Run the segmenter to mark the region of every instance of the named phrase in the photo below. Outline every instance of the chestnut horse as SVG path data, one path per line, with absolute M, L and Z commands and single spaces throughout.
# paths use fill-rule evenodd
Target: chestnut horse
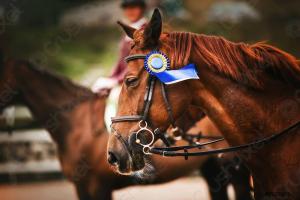
M 156 9 L 149 24 L 141 30 L 136 30 L 126 25 L 120 23 L 129 37 L 134 38 L 130 55 L 140 55 L 128 61 L 128 69 L 119 99 L 118 117 L 140 115 L 144 104 L 143 100 L 148 80 L 149 74 L 144 68 L 144 56 L 156 49 L 169 57 L 171 65 L 171 69 L 176 70 L 190 63 L 195 63 L 199 80 L 188 80 L 166 86 L 169 102 L 175 119 L 181 116 L 187 109 L 191 105 L 197 106 L 213 121 L 231 146 L 246 144 L 281 132 L 300 120 L 300 101 L 299 97 L 300 85 L 300 67 L 297 60 L 291 55 L 270 45 L 259 43 L 253 45 L 231 42 L 221 37 L 181 32 L 162 33 L 161 13 Z M 300 199 L 300 153 L 299 149 L 300 143 L 300 128 L 296 127 L 270 143 L 256 146 L 240 153 L 253 174 L 255 195 L 256 199 L 276 199 L 280 198 L 289 199 Z M 144 154 L 137 142 L 131 140 L 128 147 L 131 153 L 127 153 L 117 137 L 117 134 L 126 140 L 138 131 L 138 122 L 128 122 L 124 121 L 119 123 L 113 123 L 114 134 L 109 137 L 108 151 L 119 159 L 117 163 L 113 163 L 115 169 L 122 173 L 130 174 L 144 169 L 145 159 L 149 156 Z M 159 82 L 156 82 L 152 102 L 147 120 L 148 124 L 163 131 L 169 126 L 169 113 L 166 108 Z M 121 172 L 118 163 L 131 157 L 135 158 L 126 165 Z
M 47 129 L 51 136 L 58 146 L 58 154 L 62 169 L 63 174 L 75 185 L 80 200 L 96 200 L 100 199 L 107 200 L 111 199 L 112 191 L 139 183 L 134 178 L 122 176 L 115 174 L 106 161 L 106 147 L 108 140 L 108 134 L 103 120 L 106 98 L 97 96 L 87 89 L 77 85 L 65 78 L 36 67 L 25 61 L 9 61 L 5 65 L 1 65 L 0 94 L 2 94 L 1 98 L 0 111 L 9 105 L 19 103 L 28 106 L 34 117 L 43 127 Z M 211 186 L 213 199 L 227 199 L 226 194 L 226 188 L 229 183 L 222 180 L 218 182 L 216 175 L 221 174 L 221 168 L 215 159 L 211 159 L 206 163 L 207 158 L 196 158 L 186 162 L 181 158 L 176 159 L 155 157 L 153 161 L 154 166 L 160 170 L 156 172 L 156 177 L 149 183 L 160 183 L 170 181 L 187 174 L 193 170 L 197 169 L 201 166 L 203 173 Z M 249 199 L 249 187 L 247 181 L 248 174 L 244 176 L 243 182 L 245 190 L 238 190 L 237 196 L 242 196 L 238 199 Z M 192 115 L 185 115 L 189 118 L 189 122 L 183 124 L 187 129 L 199 119 L 199 115 L 190 113 Z M 234 175 L 238 179 L 232 179 L 233 184 L 241 179 L 238 174 L 245 172 L 233 171 Z M 207 129 L 214 133 L 209 126 Z M 215 176 L 208 176 L 211 174 L 215 174 Z M 217 185 L 221 183 L 225 185 Z

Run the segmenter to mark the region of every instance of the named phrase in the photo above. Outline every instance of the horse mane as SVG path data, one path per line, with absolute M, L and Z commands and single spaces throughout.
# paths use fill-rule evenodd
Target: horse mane
M 174 50 L 172 51 L 171 60 L 172 66 L 178 67 L 188 64 L 192 49 L 200 59 L 211 69 L 237 82 L 253 88 L 260 89 L 264 89 L 264 77 L 268 74 L 275 78 L 283 81 L 289 83 L 300 85 L 300 68 L 299 61 L 291 55 L 273 46 L 261 42 L 251 45 L 243 43 L 233 43 L 221 37 L 215 36 L 211 36 L 182 32 L 174 32 L 169 34 L 171 44 L 169 44 Z

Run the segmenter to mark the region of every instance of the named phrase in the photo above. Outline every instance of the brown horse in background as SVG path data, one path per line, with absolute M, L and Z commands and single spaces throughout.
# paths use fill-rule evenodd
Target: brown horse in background
M 206 114 L 221 131 L 230 145 L 235 146 L 249 143 L 279 133 L 300 120 L 300 102 L 299 98 L 300 82 L 300 69 L 299 62 L 291 55 L 267 44 L 259 43 L 252 45 L 230 42 L 220 37 L 201 35 L 189 33 L 162 33 L 162 19 L 159 11 L 156 9 L 150 22 L 143 30 L 137 30 L 122 24 L 126 34 L 134 40 L 130 55 L 147 54 L 153 50 L 159 50 L 170 58 L 172 69 L 177 69 L 189 63 L 195 63 L 200 80 L 190 80 L 167 86 L 169 99 L 175 119 L 185 112 L 189 105 L 197 106 Z M 300 143 L 299 126 L 270 144 L 256 146 L 240 153 L 253 173 L 255 192 L 256 199 L 300 199 L 300 153 L 299 149 Z M 118 116 L 135 115 L 141 112 L 144 96 L 149 75 L 143 66 L 144 62 L 143 58 L 128 62 L 128 71 L 122 89 L 119 101 Z M 164 101 L 157 83 L 154 94 L 148 120 L 156 128 L 164 130 L 169 126 L 168 120 L 168 113 L 164 106 Z M 125 170 L 128 174 L 133 172 L 132 166 L 144 166 L 146 156 L 137 145 L 131 144 L 130 149 L 137 159 L 129 163 Z M 125 139 L 131 136 L 138 128 L 136 123 L 123 122 L 114 124 L 113 128 Z M 108 150 L 119 156 L 119 160 L 126 160 L 130 155 L 120 151 L 124 148 L 112 133 L 108 147 Z
M 1 99 L 0 110 L 12 104 L 25 104 L 30 110 L 35 118 L 42 126 L 46 128 L 57 145 L 59 158 L 62 168 L 63 173 L 75 186 L 80 200 L 111 199 L 112 191 L 139 183 L 133 178 L 122 176 L 115 174 L 106 161 L 106 147 L 109 135 L 107 131 L 103 120 L 106 98 L 97 96 L 87 89 L 77 85 L 65 78 L 33 66 L 29 63 L 24 61 L 10 61 L 1 67 L 0 82 L 0 93 L 12 94 L 7 98 Z M 193 170 L 198 169 L 202 164 L 202 171 L 208 182 L 215 189 L 211 191 L 214 199 L 226 199 L 227 185 L 231 182 L 217 182 L 217 175 L 220 175 L 222 170 L 219 164 L 215 159 L 210 158 L 206 164 L 207 158 L 197 158 L 191 159 L 187 162 L 180 158 L 167 158 L 153 157 L 153 164 L 158 170 L 155 177 L 150 183 L 160 183 L 172 180 L 185 175 Z M 189 120 L 182 120 L 190 123 L 182 123 L 186 130 L 195 123 L 200 117 L 197 113 L 192 113 L 186 116 Z M 248 199 L 244 196 L 249 196 L 248 175 L 242 177 L 247 192 L 240 192 L 243 199 Z M 240 180 L 240 172 L 233 171 L 233 176 Z M 203 131 L 211 130 L 210 133 L 214 134 L 214 131 L 209 128 Z

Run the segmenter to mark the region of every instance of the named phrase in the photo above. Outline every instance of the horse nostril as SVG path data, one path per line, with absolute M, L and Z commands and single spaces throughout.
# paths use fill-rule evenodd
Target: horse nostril
M 117 166 L 119 163 L 119 161 L 117 157 L 116 157 L 114 153 L 110 152 L 108 152 L 108 163 L 114 166 Z

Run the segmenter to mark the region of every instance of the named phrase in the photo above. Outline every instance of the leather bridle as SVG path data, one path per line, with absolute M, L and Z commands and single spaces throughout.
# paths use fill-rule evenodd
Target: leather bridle
M 224 141 L 224 138 L 218 138 L 209 142 L 201 143 L 196 142 L 196 143 L 192 145 L 171 147 L 169 142 L 164 135 L 158 128 L 153 131 L 150 128 L 149 130 L 147 121 L 149 112 L 153 98 L 154 90 L 157 78 L 150 74 L 149 77 L 145 95 L 144 100 L 144 104 L 143 111 L 141 115 L 136 115 L 120 116 L 112 118 L 112 124 L 116 123 L 125 122 L 139 122 L 139 130 L 135 132 L 136 139 L 135 142 L 143 147 L 144 154 L 155 154 L 164 156 L 169 157 L 183 157 L 187 160 L 189 156 L 202 156 L 213 155 L 221 153 L 226 153 L 239 151 L 251 148 L 260 145 L 265 145 L 275 140 L 294 129 L 300 125 L 300 121 L 290 126 L 279 133 L 270 136 L 247 144 L 232 147 L 216 149 L 212 150 L 204 151 L 192 152 L 188 152 L 188 150 L 193 149 L 201 149 L 209 145 L 223 141 Z M 181 130 L 175 125 L 175 122 L 172 111 L 167 94 L 167 90 L 164 83 L 160 81 L 162 94 L 168 114 L 170 123 L 175 131 Z M 139 137 L 144 131 L 150 133 L 151 137 L 150 141 L 145 144 L 141 143 Z M 145 59 L 146 55 L 141 54 L 137 54 L 126 57 L 125 60 L 127 62 L 138 59 Z M 157 148 L 153 147 L 153 145 L 157 139 L 161 139 L 165 143 L 167 147 L 163 147 Z M 130 144 L 127 142 L 124 143 L 125 139 L 115 130 L 113 131 L 126 147 L 128 150 Z
M 143 146 L 143 152 L 148 155 L 150 149 L 157 139 L 161 139 L 166 146 L 170 146 L 170 141 L 166 137 L 164 133 L 157 128 L 153 131 L 148 127 L 148 123 L 147 119 L 148 119 L 149 112 L 153 98 L 154 90 L 156 83 L 157 79 L 154 75 L 149 75 L 148 82 L 146 88 L 146 92 L 144 98 L 144 104 L 143 109 L 140 115 L 128 115 L 115 117 L 111 118 L 112 124 L 124 122 L 139 122 L 139 130 L 135 132 L 136 138 L 136 142 L 142 146 Z M 174 119 L 172 110 L 168 98 L 167 93 L 167 89 L 161 81 L 161 88 L 162 94 L 168 115 L 169 121 L 172 127 L 172 132 L 177 132 L 175 131 L 181 132 L 181 128 L 177 127 Z M 127 62 L 138 59 L 145 59 L 147 55 L 139 54 L 126 57 L 125 60 Z M 146 143 L 142 143 L 138 136 L 145 132 L 149 133 L 151 139 Z M 118 135 L 118 139 L 121 135 L 114 129 L 114 133 Z

